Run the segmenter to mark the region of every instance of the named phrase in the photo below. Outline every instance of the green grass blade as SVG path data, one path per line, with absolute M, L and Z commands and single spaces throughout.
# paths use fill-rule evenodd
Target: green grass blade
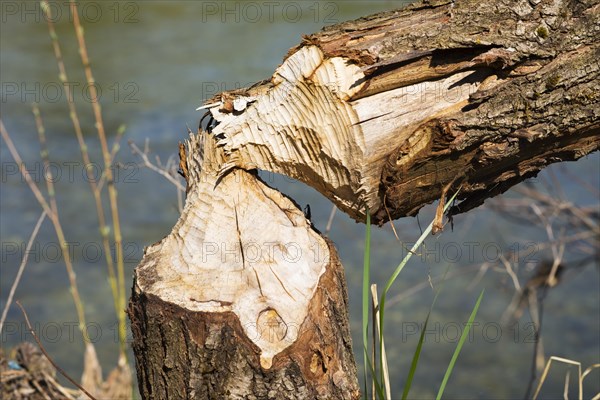
M 417 250 L 427 236 L 431 232 L 433 225 L 433 220 L 421 235 L 415 244 L 412 246 L 411 250 L 404 258 L 400 263 L 388 281 L 381 297 L 385 296 L 406 264 Z M 452 197 L 446 204 L 444 208 L 445 213 L 456 197 L 458 193 L 457 191 Z
M 445 281 L 447 273 L 449 270 L 450 265 L 448 265 L 445 272 L 441 282 L 440 286 L 437 290 L 431 305 L 428 313 L 419 339 L 418 344 L 412 359 L 411 365 L 407 379 L 405 384 L 403 393 L 402 400 L 406 400 L 408 396 L 416 370 L 420 356 L 421 351 L 424 340 L 424 336 L 427 329 L 428 322 L 432 311 Z
M 368 372 L 367 366 L 368 364 L 373 373 L 373 367 L 368 357 L 368 333 L 369 311 L 369 297 L 370 275 L 370 236 L 371 232 L 370 215 L 368 208 L 366 209 L 366 225 L 365 244 L 363 266 L 363 279 L 362 302 L 362 325 L 363 347 L 364 369 L 364 380 L 363 378 L 365 400 L 367 398 L 368 392 L 367 380 Z
M 395 281 L 399 274 L 410 259 L 420 246 L 432 229 L 434 220 L 432 221 L 421 235 L 408 253 L 403 259 L 398 266 L 388 281 L 383 291 L 380 301 L 380 324 L 381 328 L 380 333 L 380 348 L 382 342 L 381 337 L 383 336 L 384 328 L 384 323 L 385 303 L 388 292 Z M 459 192 L 457 191 L 447 203 L 444 208 L 445 213 L 449 207 L 457 196 Z M 381 347 L 380 349 L 380 355 L 381 353 Z
M 458 343 L 451 360 L 449 364 L 441 385 L 437 395 L 436 400 L 440 400 L 444 391 L 449 378 L 451 374 L 459 354 L 466 339 L 469 331 L 472 325 L 476 315 L 485 291 L 485 288 L 481 292 L 473 310 L 471 314 L 467 324 L 464 328 Z
M 367 356 L 366 355 L 365 359 L 374 380 L 375 388 L 377 395 L 379 399 L 383 400 L 386 398 L 384 393 L 383 388 L 379 382 L 376 378 L 374 366 L 369 357 Z M 367 383 L 366 380 L 366 368 L 367 366 L 365 364 L 365 388 Z M 368 394 L 365 389 L 365 399 L 367 399 Z M 365 348 L 365 354 L 367 354 L 367 350 L 369 350 Z
M 417 366 L 421 351 L 425 333 L 431 312 L 431 308 L 424 323 L 424 324 L 415 353 L 414 353 L 406 383 L 405 384 L 403 393 L 402 400 L 406 400 L 411 387 L 412 382 Z

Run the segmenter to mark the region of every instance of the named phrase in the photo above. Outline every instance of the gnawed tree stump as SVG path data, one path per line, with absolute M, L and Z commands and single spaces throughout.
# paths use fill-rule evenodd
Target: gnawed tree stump
M 293 201 L 265 184 L 253 173 L 238 169 L 220 178 L 214 168 L 222 164 L 211 137 L 192 136 L 189 142 L 189 157 L 184 169 L 190 174 L 186 206 L 179 221 L 169 236 L 146 250 L 143 265 L 138 266 L 129 313 L 131 320 L 141 393 L 146 398 L 275 398 L 279 399 L 316 398 L 357 398 L 359 394 L 347 316 L 347 296 L 343 269 L 332 245 L 320 236 Z M 206 139 L 206 156 L 202 161 L 200 139 Z
M 600 24 L 599 1 L 540 0 L 500 2 L 488 0 L 434 1 L 337 25 L 305 38 L 299 46 L 293 48 L 270 79 L 243 90 L 220 94 L 203 106 L 211 116 L 207 131 L 192 136 L 183 152 L 182 167 L 189 187 L 185 210 L 170 235 L 148 249 L 136 272 L 130 310 L 140 391 L 145 398 L 354 398 L 359 396 L 348 331 L 347 306 L 343 273 L 333 247 L 319 235 L 294 202 L 257 179 L 256 168 L 282 173 L 316 188 L 357 221 L 364 221 L 367 208 L 377 223 L 416 213 L 423 206 L 460 189 L 460 202 L 450 213 L 464 212 L 536 173 L 550 163 L 577 159 L 600 148 Z

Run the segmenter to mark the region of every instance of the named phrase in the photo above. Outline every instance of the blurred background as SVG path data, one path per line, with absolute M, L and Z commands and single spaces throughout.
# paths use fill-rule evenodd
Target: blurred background
M 455 218 L 439 237 L 430 237 L 420 253 L 405 267 L 387 300 L 385 334 L 393 397 L 400 396 L 418 338 L 441 277 L 448 267 L 447 280 L 431 316 L 410 397 L 429 398 L 435 396 L 462 329 L 482 288 L 487 289 L 477 319 L 445 391 L 446 398 L 522 398 L 531 376 L 536 327 L 527 308 L 526 294 L 538 289 L 537 297 L 543 305 L 542 357 L 558 356 L 581 362 L 584 369 L 600 360 L 600 284 L 598 262 L 600 175 L 598 152 L 576 162 L 554 165 L 500 197 L 487 201 L 484 206 Z M 172 173 L 178 142 L 187 137 L 187 125 L 195 131 L 202 113 L 194 110 L 217 92 L 248 86 L 271 75 L 289 49 L 308 34 L 335 23 L 403 6 L 400 1 L 339 1 L 243 2 L 139 1 L 105 2 L 79 1 L 79 7 L 110 145 L 123 125 L 125 130 L 114 168 L 122 230 L 128 292 L 131 287 L 132 272 L 147 246 L 165 237 L 178 219 L 180 205 L 175 185 L 151 169 L 128 146 L 129 140 L 148 156 L 148 160 Z M 2 2 L 0 42 L 1 118 L 33 177 L 43 189 L 43 167 L 31 105 L 38 102 L 46 130 L 50 159 L 53 163 L 58 204 L 85 309 L 89 331 L 105 371 L 114 367 L 118 356 L 117 323 L 102 252 L 94 203 L 87 183 L 47 27 L 39 2 Z M 26 307 L 35 329 L 51 356 L 75 378 L 81 375 L 84 351 L 64 266 L 53 227 L 48 220 L 42 226 L 15 296 Z M 3 142 L 0 147 L 1 167 L 0 216 L 1 256 L 0 309 L 4 307 L 30 235 L 41 210 Z M 64 2 L 52 3 L 55 25 L 91 158 L 101 174 L 102 162 L 92 110 L 69 9 Z M 365 227 L 337 211 L 327 234 L 337 246 L 349 284 L 351 323 L 357 363 L 362 371 L 360 302 Z M 424 208 L 417 217 L 393 222 L 398 239 L 389 224 L 372 230 L 372 279 L 381 288 L 434 215 L 434 205 Z M 287 178 L 265 173 L 262 178 L 303 205 L 310 204 L 314 226 L 325 232 L 332 204 L 311 188 Z M 32 340 L 18 308 L 12 304 L 2 334 L 2 347 L 6 351 L 23 340 Z M 554 364 L 541 392 L 544 397 L 562 397 L 566 371 L 571 370 L 571 394 L 576 393 L 576 369 Z M 558 284 L 546 290 L 535 279 L 563 248 Z M 589 398 L 600 391 L 597 369 L 585 380 L 584 391 Z

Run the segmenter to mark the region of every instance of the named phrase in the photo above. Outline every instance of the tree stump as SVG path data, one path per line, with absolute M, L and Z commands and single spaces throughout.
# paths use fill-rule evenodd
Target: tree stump
M 129 314 L 131 319 L 140 390 L 144 398 L 256 398 L 299 399 L 329 398 L 358 399 L 359 393 L 347 317 L 348 303 L 343 269 L 331 243 L 322 238 L 293 201 L 262 182 L 255 173 L 237 169 L 221 178 L 216 175 L 220 151 L 209 136 L 193 136 L 188 145 L 191 150 L 185 169 L 190 172 L 187 203 L 182 217 L 169 236 L 145 250 L 144 263 L 137 268 Z M 206 157 L 201 161 L 201 148 L 200 139 L 206 139 Z

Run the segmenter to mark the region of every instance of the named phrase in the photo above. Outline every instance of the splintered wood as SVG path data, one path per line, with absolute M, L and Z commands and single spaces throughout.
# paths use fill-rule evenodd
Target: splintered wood
M 415 154 L 428 146 L 432 137 L 414 135 L 415 128 L 423 121 L 458 110 L 477 89 L 481 77 L 474 71 L 460 72 L 435 81 L 413 83 L 400 87 L 352 100 L 362 90 L 368 80 L 360 67 L 341 57 L 326 58 L 318 46 L 305 46 L 289 56 L 274 74 L 268 90 L 256 95 L 251 90 L 233 96 L 234 106 L 237 99 L 242 99 L 244 108 L 237 107 L 233 113 L 226 97 L 212 105 L 210 111 L 218 123 L 212 134 L 219 139 L 217 143 L 224 148 L 226 160 L 221 173 L 236 167 L 248 170 L 257 168 L 287 175 L 311 185 L 333 201 L 341 209 L 357 220 L 364 220 L 365 205 L 372 210 L 381 209 L 380 182 L 383 169 L 391 149 L 406 145 L 407 141 L 419 143 L 407 150 L 402 162 L 406 163 Z
M 494 4 L 494 14 L 478 1 L 444 2 L 415 6 L 345 23 L 305 37 L 301 44 L 292 49 L 271 78 L 243 91 L 225 92 L 208 101 L 206 106 L 216 121 L 213 133 L 227 156 L 221 173 L 233 168 L 262 169 L 287 175 L 313 186 L 358 222 L 364 220 L 367 207 L 372 214 L 371 222 L 381 224 L 392 218 L 416 214 L 422 206 L 439 199 L 445 187 L 454 180 L 450 195 L 460 186 L 461 205 L 450 208 L 452 214 L 466 211 L 533 175 L 552 162 L 574 160 L 599 148 L 598 108 L 600 86 L 599 41 L 597 26 L 599 8 L 590 3 L 573 10 L 567 1 L 539 2 L 534 5 Z
M 257 168 L 281 173 L 308 183 L 336 201 L 343 209 L 350 210 L 357 199 L 356 194 L 365 192 L 361 184 L 362 153 L 365 147 L 360 129 L 358 117 L 346 100 L 361 87 L 357 84 L 363 76 L 357 66 L 346 66 L 342 59 L 331 59 L 324 62 L 323 55 L 317 47 L 311 46 L 302 49 L 291 56 L 276 71 L 272 80 L 273 87 L 261 96 L 251 97 L 252 101 L 241 114 L 221 112 L 222 106 L 218 105 L 210 109 L 213 116 L 219 123 L 212 133 L 219 139 L 218 145 L 223 146 L 227 159 L 223 171 L 236 167 L 247 169 Z
M 324 239 L 313 230 L 300 209 L 288 198 L 261 182 L 256 175 L 240 169 L 235 170 L 219 179 L 217 172 L 219 150 L 212 148 L 212 138 L 207 137 L 206 156 L 198 177 L 192 184 L 182 216 L 169 236 L 146 250 L 143 264 L 137 271 L 137 289 L 192 311 L 205 312 L 232 312 L 236 314 L 246 334 L 261 350 L 260 360 L 263 368 L 270 368 L 273 357 L 295 341 L 302 323 L 307 315 L 308 304 L 313 296 L 320 278 L 329 262 L 329 251 Z M 203 137 L 192 136 L 189 146 L 198 149 L 194 142 Z M 189 159 L 189 163 L 198 171 L 197 160 Z

